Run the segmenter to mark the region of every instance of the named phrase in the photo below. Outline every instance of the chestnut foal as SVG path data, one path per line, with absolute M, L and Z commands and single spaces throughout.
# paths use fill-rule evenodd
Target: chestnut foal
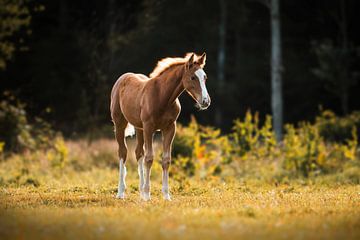
M 115 126 L 115 136 L 118 143 L 118 154 L 120 163 L 119 170 L 119 181 L 117 197 L 123 199 L 125 196 L 125 190 L 126 186 L 125 182 L 126 172 L 125 162 L 127 157 L 127 150 L 125 137 L 136 132 L 137 142 L 135 153 L 138 164 L 138 172 L 140 180 L 139 188 L 140 192 L 140 197 L 144 200 L 150 200 L 150 174 L 154 156 L 152 144 L 154 132 L 161 129 L 163 145 L 162 167 L 163 171 L 162 178 L 162 190 L 164 199 L 171 200 L 168 183 L 169 168 L 171 161 L 171 149 L 176 129 L 176 121 L 181 110 L 180 103 L 178 97 L 186 90 L 191 97 L 196 101 L 196 106 L 201 110 L 207 109 L 210 104 L 210 97 L 206 88 L 206 75 L 203 69 L 206 59 L 206 55 L 204 52 L 201 56 L 191 53 L 182 58 L 166 58 L 159 61 L 156 67 L 150 75 L 150 78 L 141 74 L 128 73 L 124 74 L 117 80 L 112 89 L 110 109 L 112 120 Z

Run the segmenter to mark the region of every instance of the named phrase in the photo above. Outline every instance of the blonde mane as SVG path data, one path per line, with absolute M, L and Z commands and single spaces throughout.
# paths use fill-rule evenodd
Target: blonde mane
M 149 74 L 150 78 L 158 77 L 159 76 L 164 72 L 173 66 L 182 64 L 186 63 L 193 53 L 187 53 L 184 58 L 178 57 L 170 57 L 159 60 L 156 66 L 152 72 Z M 196 60 L 200 57 L 195 54 L 194 55 L 194 61 L 198 61 Z

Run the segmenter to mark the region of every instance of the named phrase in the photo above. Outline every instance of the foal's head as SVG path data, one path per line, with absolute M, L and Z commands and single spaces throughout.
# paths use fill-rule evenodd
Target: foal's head
M 196 106 L 201 110 L 205 110 L 210 106 L 211 100 L 207 90 L 206 85 L 207 76 L 203 69 L 205 65 L 206 59 L 206 53 L 203 53 L 200 57 L 196 56 L 192 53 L 189 59 L 185 64 L 185 73 L 182 80 L 183 81 L 183 85 L 189 94 L 197 102 Z

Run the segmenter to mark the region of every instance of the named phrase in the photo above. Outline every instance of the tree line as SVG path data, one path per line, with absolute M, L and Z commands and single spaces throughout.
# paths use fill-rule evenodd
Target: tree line
M 1 91 L 11 91 L 20 99 L 27 103 L 27 109 L 33 115 L 40 115 L 52 122 L 57 128 L 70 135 L 77 132 L 85 132 L 103 125 L 111 125 L 108 110 L 110 88 L 121 74 L 128 71 L 149 74 L 159 59 L 170 56 L 181 56 L 190 51 L 207 52 L 208 60 L 205 69 L 209 77 L 208 86 L 213 106 L 204 114 L 199 114 L 194 110 L 192 100 L 185 96 L 181 98 L 183 109 L 180 121 L 187 122 L 193 113 L 201 123 L 216 125 L 226 130 L 232 125 L 233 119 L 242 115 L 249 109 L 260 112 L 262 116 L 272 113 L 272 78 L 271 71 L 276 65 L 271 65 L 272 32 L 271 17 L 274 13 L 270 4 L 278 1 L 247 0 L 207 1 L 145 0 L 125 1 L 105 0 L 76 1 L 64 0 L 46 1 L 18 0 L 14 1 L 0 0 L 0 67 Z M 282 75 L 282 84 L 279 88 L 282 92 L 284 122 L 294 122 L 313 119 L 320 106 L 345 114 L 360 107 L 357 95 L 360 89 L 359 78 L 359 37 L 356 29 L 358 1 L 352 0 L 279 1 L 281 28 L 279 34 L 282 60 L 277 64 L 276 71 Z

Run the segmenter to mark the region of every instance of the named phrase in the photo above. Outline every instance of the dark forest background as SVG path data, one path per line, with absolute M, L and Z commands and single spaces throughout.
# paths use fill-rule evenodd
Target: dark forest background
M 36 1 L 15 1 L 26 7 L 31 20 L 8 38 L 14 43 L 13 51 L 0 71 L 0 92 L 11 92 L 26 104 L 30 115 L 43 117 L 68 136 L 98 129 L 102 126 L 111 126 L 109 110 L 109 97 L 112 86 L 119 76 L 128 71 L 149 74 L 159 59 L 170 56 L 183 56 L 186 52 L 207 53 L 206 71 L 208 76 L 208 89 L 212 99 L 212 106 L 206 111 L 198 113 L 191 98 L 185 94 L 181 96 L 182 110 L 179 122 L 188 123 L 191 113 L 203 124 L 211 124 L 229 131 L 235 118 L 242 117 L 247 110 L 258 111 L 261 117 L 271 113 L 270 60 L 270 22 L 269 9 L 259 0 L 226 0 L 226 33 L 225 84 L 222 94 L 217 93 L 217 62 L 219 42 L 220 2 L 216 0 L 179 1 L 175 0 L 129 0 L 125 1 L 105 0 L 101 1 L 89 0 L 41 0 Z M 314 0 L 290 1 L 282 0 L 280 5 L 283 66 L 284 121 L 293 123 L 304 120 L 313 120 L 321 107 L 342 114 L 360 109 L 359 52 L 360 41 L 359 26 L 360 1 L 354 0 Z M 216 107 L 221 108 L 223 117 L 220 124 L 215 122 L 214 113 Z M 344 70 L 347 74 L 345 78 L 341 74 Z

